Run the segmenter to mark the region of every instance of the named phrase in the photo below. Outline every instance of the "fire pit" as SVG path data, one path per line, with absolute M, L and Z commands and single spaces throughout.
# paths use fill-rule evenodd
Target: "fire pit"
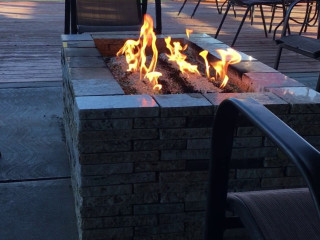
M 242 62 L 229 66 L 228 73 L 231 83 L 238 86 L 242 93 L 225 93 L 218 89 L 215 93 L 161 94 L 148 94 L 126 95 L 105 64 L 105 59 L 116 55 L 127 39 L 138 39 L 138 35 L 112 34 L 63 35 L 62 59 L 64 102 L 64 120 L 67 145 L 71 163 L 73 184 L 80 239 L 202 239 L 207 187 L 207 173 L 210 150 L 210 138 L 214 113 L 221 101 L 229 97 L 245 98 L 250 97 L 265 105 L 313 144 L 319 146 L 320 138 L 320 98 L 319 94 L 245 54 L 241 52 Z M 247 122 L 240 120 L 236 133 L 232 163 L 233 169 L 230 173 L 230 191 L 302 186 L 304 182 L 295 169 L 267 139 Z M 190 51 L 197 55 L 204 49 L 208 50 L 210 59 L 220 60 L 215 49 L 228 49 L 227 45 L 205 34 L 192 34 L 188 40 L 184 34 L 177 34 L 170 37 L 184 44 L 188 43 Z M 165 36 L 159 35 L 157 42 L 159 53 L 165 52 Z

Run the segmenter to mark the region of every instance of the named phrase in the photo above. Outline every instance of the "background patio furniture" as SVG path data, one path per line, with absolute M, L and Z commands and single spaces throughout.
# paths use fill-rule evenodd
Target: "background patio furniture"
M 194 15 L 197 10 L 199 5 L 201 1 L 202 0 L 198 0 L 198 1 L 195 8 L 194 8 L 193 12 L 191 16 L 192 19 Z M 218 0 L 215 0 L 217 10 L 220 15 L 222 11 L 223 10 L 219 7 L 219 3 Z M 178 13 L 178 15 L 180 14 L 184 7 L 187 1 L 188 0 L 184 0 L 184 1 Z
M 283 48 L 303 55 L 320 61 L 320 35 L 319 12 L 319 0 L 316 1 L 316 11 L 315 15 L 318 19 L 313 20 L 318 20 L 317 33 L 317 38 L 313 38 L 302 35 L 307 31 L 305 31 L 310 24 L 309 17 L 310 13 L 309 12 L 309 5 L 314 1 L 297 0 L 292 3 L 288 9 L 285 17 L 282 32 L 281 37 L 275 41 L 278 45 L 278 50 L 274 66 L 275 69 L 278 69 L 281 56 Z M 295 6 L 302 2 L 306 4 L 306 15 L 300 29 L 298 33 L 289 32 L 289 22 L 292 18 L 292 13 Z M 320 74 L 319 79 L 316 88 L 317 91 L 320 91 Z
M 223 239 L 223 234 L 226 228 L 237 225 L 234 218 L 226 218 L 226 210 L 228 206 L 239 217 L 252 239 L 271 239 L 294 240 L 319 239 L 320 231 L 319 209 L 320 205 L 320 152 L 313 147 L 265 107 L 251 99 L 242 100 L 230 99 L 221 103 L 216 115 L 212 138 L 212 156 L 210 166 L 208 203 L 206 225 L 206 240 L 213 239 Z M 233 137 L 239 113 L 265 134 L 279 149 L 291 159 L 301 173 L 309 188 L 271 190 L 234 193 L 227 194 L 229 165 L 233 143 Z
M 217 38 L 224 23 L 226 17 L 229 11 L 231 6 L 238 6 L 245 7 L 246 9 L 237 31 L 235 35 L 232 43 L 231 46 L 235 46 L 234 45 L 240 32 L 249 12 L 254 10 L 255 6 L 259 6 L 261 14 L 261 17 L 264 29 L 265 35 L 265 37 L 268 37 L 268 32 L 266 26 L 263 10 L 262 6 L 264 5 L 273 6 L 273 7 L 279 4 L 283 5 L 283 0 L 229 0 L 227 6 L 226 10 L 220 23 L 215 35 L 215 38 Z M 253 19 L 253 14 L 251 14 L 251 19 Z
M 134 31 L 139 30 L 143 21 L 143 16 L 147 10 L 147 0 L 138 0 L 134 1 L 126 0 L 111 0 L 107 1 L 91 0 L 67 0 L 65 4 L 65 33 L 68 34 L 72 33 L 73 34 L 77 33 L 90 32 L 127 31 Z M 161 17 L 161 0 L 155 0 L 156 8 L 156 24 L 155 31 L 160 34 L 162 30 Z

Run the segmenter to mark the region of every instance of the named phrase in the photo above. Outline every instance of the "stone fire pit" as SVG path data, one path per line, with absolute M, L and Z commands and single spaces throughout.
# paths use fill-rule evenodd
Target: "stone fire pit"
M 127 38 L 137 38 L 130 35 L 109 34 L 105 35 L 63 35 L 62 59 L 64 102 L 64 120 L 67 144 L 72 170 L 72 177 L 80 239 L 117 239 L 121 240 L 130 239 L 140 240 L 149 239 L 202 239 L 207 187 L 208 164 L 210 153 L 210 137 L 215 112 L 221 101 L 229 97 L 245 98 L 250 97 L 263 104 L 291 126 L 311 143 L 319 147 L 320 139 L 320 95 L 302 84 L 285 76 L 277 71 L 242 53 L 243 61 L 229 68 L 229 74 L 234 82 L 242 86 L 246 93 L 224 93 L 157 95 L 126 95 L 104 64 L 103 56 L 114 56 Z M 230 174 L 230 191 L 303 186 L 304 182 L 295 169 L 270 142 L 261 133 L 242 120 L 236 132 L 233 155 L 232 170 Z M 196 52 L 200 49 L 207 49 L 214 56 L 218 57 L 214 49 L 229 47 L 223 43 L 204 34 L 193 34 L 188 42 Z M 185 35 L 171 35 L 173 39 L 183 39 Z M 158 36 L 160 43 L 163 36 Z

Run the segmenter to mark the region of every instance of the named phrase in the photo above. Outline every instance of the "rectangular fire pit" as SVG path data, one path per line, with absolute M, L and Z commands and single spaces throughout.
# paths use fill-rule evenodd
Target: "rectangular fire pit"
M 71 163 L 73 184 L 80 239 L 96 240 L 101 239 L 168 239 L 202 239 L 207 187 L 207 180 L 211 131 L 215 112 L 221 101 L 229 97 L 245 98 L 250 97 L 263 104 L 291 126 L 312 144 L 319 147 L 320 139 L 320 95 L 312 90 L 241 52 L 243 61 L 230 67 L 229 74 L 233 82 L 241 87 L 244 93 L 200 93 L 161 95 L 125 95 L 123 91 L 104 63 L 103 56 L 114 56 L 127 38 L 137 38 L 137 36 L 116 34 L 100 35 L 83 35 L 63 35 L 62 59 L 64 102 L 64 120 L 67 145 Z M 232 168 L 230 175 L 230 191 L 303 186 L 304 182 L 290 162 L 257 130 L 244 121 L 240 121 L 234 145 Z M 170 35 L 174 38 L 187 42 L 195 52 L 206 48 L 212 56 L 217 56 L 215 49 L 229 47 L 221 42 L 205 34 L 193 34 L 189 40 L 183 40 L 185 35 Z M 158 36 L 159 42 L 163 42 L 163 36 Z

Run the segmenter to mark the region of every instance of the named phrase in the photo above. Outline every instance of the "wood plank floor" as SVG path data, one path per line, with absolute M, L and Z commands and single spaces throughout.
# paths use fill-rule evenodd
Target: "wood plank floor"
M 61 43 L 60 36 L 63 32 L 64 2 L 60 1 L 33 1 L 15 2 L 0 2 L 0 83 L 0 87 L 5 87 L 18 84 L 39 82 L 44 83 L 61 82 L 60 58 L 60 49 Z M 184 33 L 186 27 L 202 33 L 214 34 L 223 16 L 218 14 L 214 2 L 201 3 L 195 16 L 192 20 L 190 16 L 196 4 L 189 0 L 179 17 L 177 13 L 182 3 L 181 1 L 164 1 L 162 5 L 163 27 L 163 33 Z M 246 22 L 235 46 L 236 49 L 251 55 L 269 66 L 273 66 L 277 48 L 271 37 L 265 39 L 260 16 L 257 10 L 253 26 Z M 320 67 L 320 62 L 284 50 L 279 70 L 311 87 L 315 87 Z M 231 10 L 218 39 L 230 45 L 244 10 L 243 8 L 236 8 L 238 17 L 234 18 Z M 271 9 L 265 6 L 266 21 L 270 21 Z M 151 0 L 148 10 L 154 16 L 154 4 Z M 276 16 L 275 23 L 279 22 L 281 15 L 281 9 Z M 297 16 L 302 16 L 303 9 L 297 10 Z M 315 30 L 310 34 L 315 37 Z

